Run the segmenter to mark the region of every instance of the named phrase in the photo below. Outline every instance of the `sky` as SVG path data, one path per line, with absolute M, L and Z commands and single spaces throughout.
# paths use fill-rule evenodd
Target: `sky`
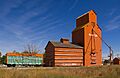
M 52 40 L 59 41 L 60 38 L 67 38 L 71 40 L 71 33 L 74 28 L 75 28 L 76 24 L 76 18 L 81 15 L 91 10 L 94 10 L 97 14 L 98 19 L 98 23 L 102 30 L 102 36 L 105 41 L 111 46 L 114 52 L 114 55 L 119 54 L 120 54 L 120 34 L 119 36 L 120 30 L 120 4 L 119 6 L 120 0 L 0 0 L 0 51 L 4 54 L 7 52 L 15 50 L 20 52 L 23 51 L 25 46 L 30 43 L 37 45 L 41 51 L 41 53 L 44 53 L 44 49 L 49 40 Z M 107 46 L 103 43 L 102 47 L 103 57 L 107 57 L 109 53 L 109 50 Z

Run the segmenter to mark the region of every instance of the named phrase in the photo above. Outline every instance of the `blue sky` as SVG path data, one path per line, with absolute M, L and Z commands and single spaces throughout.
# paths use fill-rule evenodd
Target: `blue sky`
M 102 30 L 102 35 L 104 40 L 110 45 L 111 45 L 114 51 L 114 54 L 120 53 L 120 46 L 119 48 L 120 42 L 120 34 L 119 36 L 120 30 L 120 4 L 119 6 L 120 0 L 0 0 L 0 49 L 2 52 L 4 54 L 9 51 L 17 50 L 18 51 L 23 51 L 26 44 L 31 43 L 35 44 L 39 46 L 41 51 L 44 52 L 44 49 L 46 45 L 49 40 L 53 40 L 57 41 L 62 37 L 71 39 L 71 33 L 72 31 L 75 27 L 75 22 L 77 17 L 92 9 L 95 10 L 98 16 L 98 23 Z M 103 56 L 107 56 L 109 52 L 108 48 L 103 44 Z

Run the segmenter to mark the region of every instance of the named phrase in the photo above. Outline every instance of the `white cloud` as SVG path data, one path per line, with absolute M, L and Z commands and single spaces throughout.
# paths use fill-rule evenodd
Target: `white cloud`
M 111 16 L 118 10 L 115 8 L 111 10 L 109 14 Z
M 111 18 L 113 18 L 109 20 L 107 25 L 106 26 L 107 31 L 110 31 L 115 29 L 119 29 L 120 27 L 120 15 L 118 15 L 114 16 L 114 14 L 116 11 L 113 12 L 112 10 Z
M 74 0 L 74 1 L 70 8 L 69 7 L 69 11 L 70 11 L 75 8 L 75 7 L 77 4 L 79 0 Z
M 0 17 L 5 17 L 12 9 L 13 8 L 18 7 L 22 2 L 23 4 L 23 0 L 7 0 L 3 2 L 0 8 L 1 15 L 0 13 L 1 16 Z M 9 6 L 8 7 L 8 5 L 9 5 Z
M 109 31 L 120 28 L 120 23 L 117 23 L 113 22 L 115 23 L 110 23 L 110 24 L 106 26 L 107 31 Z
M 117 15 L 117 16 L 113 18 L 110 22 L 113 23 L 118 22 L 116 23 L 120 22 L 120 15 Z

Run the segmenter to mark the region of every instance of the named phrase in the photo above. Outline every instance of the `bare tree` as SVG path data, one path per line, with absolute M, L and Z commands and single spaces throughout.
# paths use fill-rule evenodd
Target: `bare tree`
M 15 50 L 13 50 L 13 53 L 20 53 Z
M 24 53 L 35 53 L 35 54 L 40 52 L 39 47 L 37 45 L 33 44 L 27 44 L 24 48 L 23 54 Z

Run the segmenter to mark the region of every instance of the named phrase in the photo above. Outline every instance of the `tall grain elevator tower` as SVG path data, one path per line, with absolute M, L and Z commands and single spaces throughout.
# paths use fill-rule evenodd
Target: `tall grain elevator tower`
M 97 23 L 97 18 L 96 13 L 92 10 L 84 14 L 76 19 L 76 27 L 72 32 L 72 43 L 78 45 L 85 47 L 83 49 L 83 62 L 84 66 L 90 66 L 101 65 L 102 63 L 102 46 L 101 48 L 102 44 L 101 35 L 101 30 Z

